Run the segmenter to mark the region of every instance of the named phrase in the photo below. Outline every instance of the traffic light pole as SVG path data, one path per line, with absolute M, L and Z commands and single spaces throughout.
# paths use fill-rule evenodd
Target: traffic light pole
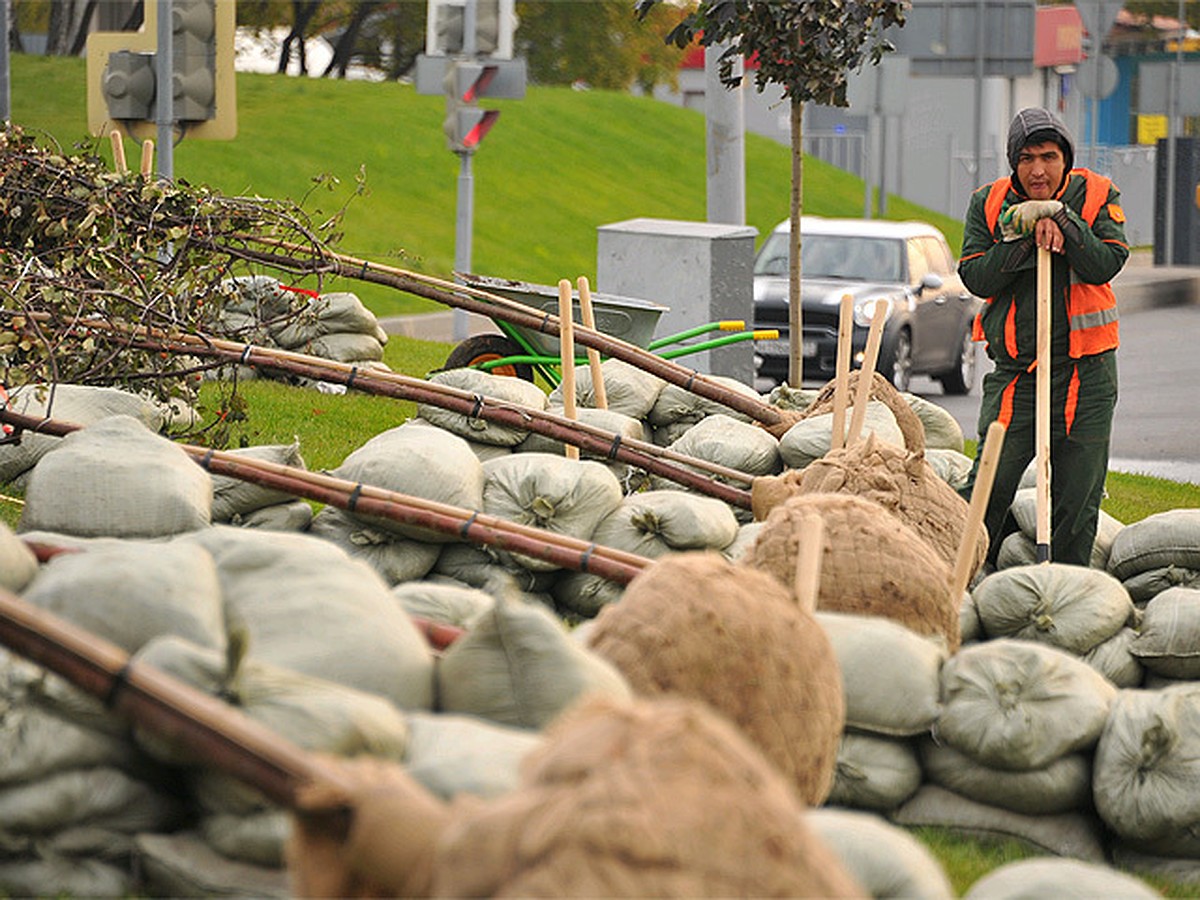
M 472 151 L 458 151 L 460 167 L 457 183 L 455 258 L 455 272 L 470 273 L 472 269 L 473 193 Z M 469 336 L 469 315 L 465 310 L 455 309 L 453 313 L 453 337 L 456 342 L 464 341 Z
M 169 180 L 173 178 L 174 111 L 174 75 L 173 16 L 171 0 L 157 0 L 156 33 L 157 44 L 155 57 L 156 83 L 160 87 L 156 91 L 156 110 L 157 142 L 156 155 L 157 171 L 160 177 Z M 167 86 L 166 91 L 160 86 Z

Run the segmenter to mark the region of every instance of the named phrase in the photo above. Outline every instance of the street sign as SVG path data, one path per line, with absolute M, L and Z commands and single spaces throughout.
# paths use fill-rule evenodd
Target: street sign
M 1093 56 L 1085 59 L 1077 66 L 1076 83 L 1081 94 L 1088 99 L 1097 100 L 1105 99 L 1113 93 L 1118 85 L 1119 75 L 1115 62 L 1109 56 Z
M 1179 89 L 1176 99 L 1178 106 L 1177 111 L 1168 110 L 1168 104 L 1171 68 L 1176 64 L 1172 62 L 1142 62 L 1138 68 L 1138 113 L 1190 116 L 1200 116 L 1200 63 L 1190 62 L 1179 65 Z
M 914 76 L 997 76 L 1010 77 L 1030 74 L 1033 70 L 1036 5 L 1034 0 L 914 0 L 903 28 L 888 28 L 886 35 L 897 48 L 897 53 L 912 60 L 911 71 Z
M 1100 48 L 1117 17 L 1125 4 L 1123 0 L 1075 0 L 1074 4 L 1079 13 L 1092 44 L 1093 53 L 1098 55 Z

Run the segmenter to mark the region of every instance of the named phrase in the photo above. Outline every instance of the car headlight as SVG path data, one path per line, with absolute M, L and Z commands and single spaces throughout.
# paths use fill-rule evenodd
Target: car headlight
M 859 326 L 869 327 L 874 317 L 877 304 L 883 304 L 885 308 L 883 318 L 885 323 L 892 312 L 893 302 L 891 298 L 885 297 L 865 299 L 854 306 L 854 320 Z

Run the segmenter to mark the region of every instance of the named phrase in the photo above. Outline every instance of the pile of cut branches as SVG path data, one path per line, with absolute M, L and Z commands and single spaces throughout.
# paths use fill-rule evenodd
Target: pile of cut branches
M 230 278 L 255 273 L 238 252 L 246 240 L 273 239 L 307 247 L 318 257 L 333 239 L 340 213 L 316 227 L 296 203 L 262 198 L 230 198 L 180 180 L 169 182 L 111 170 L 95 152 L 70 155 L 40 146 L 30 134 L 12 126 L 0 133 L 0 268 L 0 383 L 9 385 L 65 382 L 123 387 L 166 401 L 175 398 L 194 401 L 203 363 L 108 340 L 98 341 L 89 323 L 116 326 L 112 332 L 145 325 L 169 333 L 210 333 L 229 292 L 237 290 Z

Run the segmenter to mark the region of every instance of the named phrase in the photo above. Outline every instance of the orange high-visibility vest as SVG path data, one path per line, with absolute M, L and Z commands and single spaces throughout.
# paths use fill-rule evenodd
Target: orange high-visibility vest
M 1069 324 L 1069 355 L 1073 358 L 1100 353 L 1118 347 L 1118 316 L 1115 296 L 1109 284 L 1100 285 L 1079 283 L 1071 283 L 1067 295 L 1067 308 Z M 1079 216 L 1090 226 L 1107 200 L 1112 183 L 1109 178 L 1082 168 L 1071 169 L 1070 175 L 1080 175 L 1086 179 L 1085 201 Z M 984 206 L 985 215 L 989 230 L 994 232 L 1004 201 L 1011 186 L 1011 177 L 1003 177 L 992 184 Z M 981 317 L 976 317 L 974 338 L 983 339 Z M 1015 348 L 1009 347 L 1009 354 L 1016 357 Z M 994 298 L 988 298 L 990 304 Z

